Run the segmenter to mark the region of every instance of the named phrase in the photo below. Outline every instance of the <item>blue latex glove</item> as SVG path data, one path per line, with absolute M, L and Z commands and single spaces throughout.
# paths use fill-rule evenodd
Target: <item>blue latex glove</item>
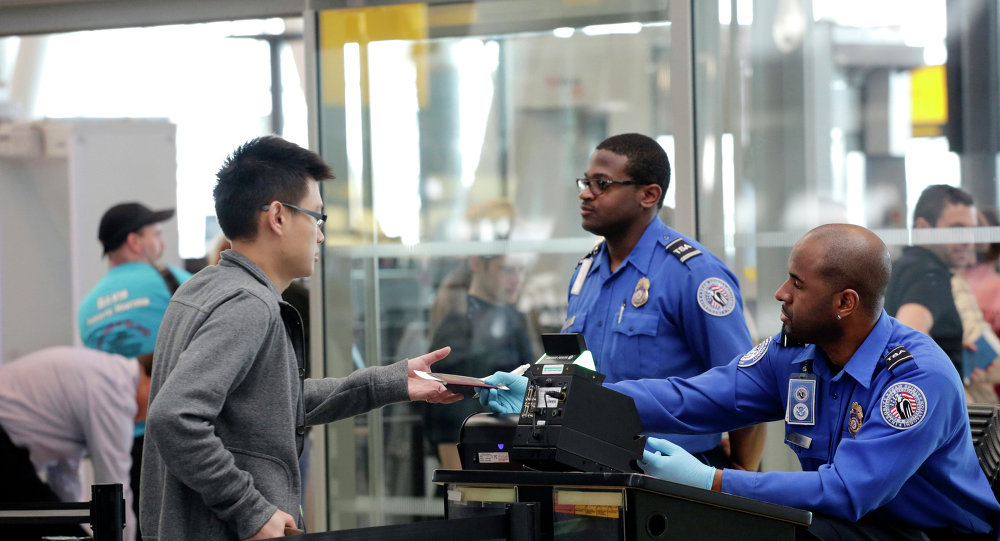
M 705 465 L 679 446 L 665 439 L 654 438 L 650 437 L 646 439 L 649 447 L 655 449 L 655 453 L 644 450 L 643 459 L 637 462 L 646 473 L 666 480 L 699 488 L 711 490 L 713 484 L 716 468 Z
M 493 389 L 480 393 L 480 402 L 483 406 L 487 406 L 495 412 L 508 414 L 513 413 L 520 413 L 529 380 L 525 377 L 505 372 L 499 371 L 484 379 L 486 384 L 496 385 L 501 384 L 507 386 L 509 390 Z

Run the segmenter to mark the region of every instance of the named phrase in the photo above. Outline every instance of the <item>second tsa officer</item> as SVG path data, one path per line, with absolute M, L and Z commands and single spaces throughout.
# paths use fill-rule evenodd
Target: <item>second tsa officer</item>
M 700 244 L 665 225 L 657 215 L 670 182 L 670 164 L 666 153 L 656 141 L 638 133 L 615 135 L 601 142 L 593 153 L 583 178 L 578 179 L 583 229 L 604 239 L 579 262 L 570 281 L 567 317 L 562 332 L 582 333 L 595 360 L 597 370 L 606 376 L 606 383 L 645 378 L 692 377 L 718 365 L 726 364 L 753 346 L 744 318 L 737 279 L 721 261 Z M 761 425 L 730 432 L 731 454 L 720 446 L 721 434 L 671 435 L 671 439 L 705 463 L 713 466 L 757 470 L 763 448 L 765 428 Z

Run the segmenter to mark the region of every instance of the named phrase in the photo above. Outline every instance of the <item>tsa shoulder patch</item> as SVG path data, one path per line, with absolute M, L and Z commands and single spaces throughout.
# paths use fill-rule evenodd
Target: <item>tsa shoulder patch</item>
M 919 424 L 926 417 L 927 407 L 927 400 L 921 389 L 912 383 L 900 382 L 892 385 L 884 390 L 880 403 L 880 409 L 883 419 L 889 426 L 901 430 L 909 429 Z
M 682 238 L 678 238 L 666 244 L 665 248 L 668 252 L 672 253 L 680 262 L 685 263 L 692 258 L 701 255 L 701 252 Z
M 900 364 L 913 359 L 913 355 L 903 346 L 901 345 L 896 347 L 887 353 L 884 358 L 885 359 L 885 363 L 889 371 L 892 371 L 900 365 Z
M 757 363 L 766 353 L 771 342 L 771 337 L 768 337 L 757 345 L 751 350 L 741 357 L 738 363 L 738 367 L 748 367 Z
M 697 291 L 697 299 L 700 307 L 707 313 L 714 316 L 721 317 L 728 315 L 734 310 L 736 301 L 736 296 L 731 286 L 725 281 L 716 277 L 711 277 L 704 280 L 700 285 Z

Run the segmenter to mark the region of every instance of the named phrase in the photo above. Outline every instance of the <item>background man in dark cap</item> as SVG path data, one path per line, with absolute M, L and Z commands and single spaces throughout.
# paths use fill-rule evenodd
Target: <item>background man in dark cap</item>
M 161 266 L 157 264 L 165 248 L 160 223 L 173 217 L 174 209 L 154 211 L 139 203 L 130 202 L 116 205 L 107 210 L 100 221 L 98 235 L 110 267 L 109 271 L 84 298 L 79 309 L 78 318 L 82 341 L 86 346 L 131 358 L 153 353 L 158 330 L 171 296 L 179 285 L 191 277 L 190 273 L 172 266 Z M 131 478 L 132 490 L 138 503 L 140 467 L 145 430 L 145 422 L 135 424 Z
M 158 328 L 170 297 L 176 288 L 190 277 L 190 273 L 172 266 L 161 266 L 157 264 L 165 249 L 160 223 L 173 217 L 174 209 L 154 211 L 139 203 L 123 203 L 111 207 L 102 217 L 99 228 L 98 237 L 103 246 L 103 253 L 108 259 L 110 270 L 87 295 L 82 302 L 78 316 L 82 341 L 89 347 L 132 357 L 153 351 Z

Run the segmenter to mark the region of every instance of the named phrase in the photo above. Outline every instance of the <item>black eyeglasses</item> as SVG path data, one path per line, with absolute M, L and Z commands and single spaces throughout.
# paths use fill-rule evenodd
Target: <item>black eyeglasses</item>
M 316 226 L 321 227 L 327 219 L 327 215 L 308 210 L 299 206 L 284 202 L 279 202 L 279 204 L 302 212 L 312 217 L 316 220 Z M 261 206 L 260 210 L 266 211 L 270 208 L 270 204 Z
M 625 185 L 638 184 L 632 180 L 611 180 L 599 179 L 577 178 L 575 181 L 581 194 L 585 189 L 589 189 L 592 195 L 598 196 L 604 193 L 608 187 L 608 186 L 616 184 Z

